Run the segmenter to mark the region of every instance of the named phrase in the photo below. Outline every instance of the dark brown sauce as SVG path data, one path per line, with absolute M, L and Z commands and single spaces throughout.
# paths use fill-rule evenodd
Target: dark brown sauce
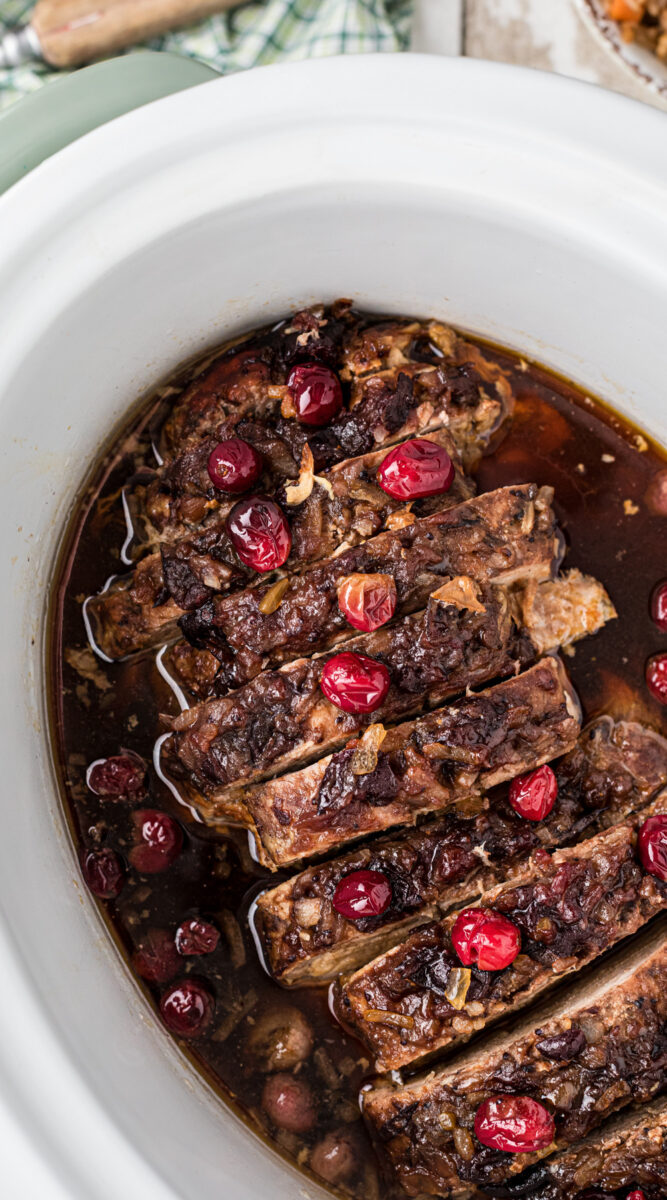
M 192 821 L 153 774 L 147 804 L 177 815 L 188 833 L 183 852 L 167 872 L 142 878 L 131 872 L 119 899 L 102 905 L 114 935 L 129 957 L 150 928 L 174 931 L 182 919 L 199 914 L 211 918 L 224 933 L 214 954 L 184 961 L 181 973 L 207 979 L 216 997 L 216 1016 L 206 1035 L 184 1047 L 204 1076 L 261 1134 L 306 1169 L 312 1149 L 328 1131 L 348 1129 L 358 1145 L 358 1169 L 347 1192 L 370 1200 L 380 1195 L 376 1161 L 359 1117 L 357 1095 L 370 1066 L 361 1047 L 342 1032 L 329 1013 L 324 989 L 282 990 L 263 973 L 247 925 L 248 907 L 267 875 L 249 856 L 245 832 L 222 840 Z M 518 403 L 512 428 L 495 452 L 482 462 L 477 478 L 480 492 L 510 483 L 533 481 L 555 486 L 557 511 L 570 545 L 565 566 L 578 566 L 605 582 L 620 616 L 595 637 L 580 643 L 567 663 L 588 719 L 603 711 L 664 728 L 664 708 L 650 696 L 643 681 L 646 658 L 664 648 L 665 641 L 649 617 L 649 596 L 654 583 L 667 575 L 666 519 L 651 512 L 646 499 L 657 472 L 667 469 L 667 457 L 620 417 L 539 366 L 522 364 L 505 352 L 485 349 L 511 370 Z M 151 762 L 153 743 L 162 729 L 158 714 L 177 712 L 174 696 L 155 668 L 154 654 L 110 665 L 97 662 L 87 646 L 80 604 L 112 574 L 124 572 L 118 557 L 126 532 L 119 492 L 143 452 L 150 462 L 149 416 L 156 408 L 150 400 L 103 457 L 67 533 L 52 602 L 51 676 L 54 743 L 68 818 L 77 846 L 107 845 L 124 856 L 130 840 L 130 807 L 123 802 L 103 801 L 85 788 L 87 764 L 127 748 Z M 311 1132 L 301 1136 L 272 1129 L 260 1105 L 266 1076 L 247 1044 L 254 1022 L 277 1005 L 301 1009 L 314 1032 L 314 1051 L 299 1071 L 317 1099 L 318 1119 Z M 226 933 L 237 921 L 242 931 L 242 951 Z M 153 1001 L 159 1000 L 160 987 L 147 987 Z

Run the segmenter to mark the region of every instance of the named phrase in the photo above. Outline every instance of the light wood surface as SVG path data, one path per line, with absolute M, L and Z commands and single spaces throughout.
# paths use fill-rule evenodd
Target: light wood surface
M 239 0 L 96 0 L 49 0 L 39 0 L 30 21 L 39 37 L 45 59 L 55 67 L 71 67 L 97 59 L 166 31 L 190 24 L 230 7 Z
M 650 90 L 627 74 L 596 40 L 582 21 L 571 0 L 415 0 L 416 12 L 412 48 L 425 52 L 445 54 L 464 54 L 472 57 L 507 62 L 553 72 L 591 82 L 659 107 L 666 107 Z

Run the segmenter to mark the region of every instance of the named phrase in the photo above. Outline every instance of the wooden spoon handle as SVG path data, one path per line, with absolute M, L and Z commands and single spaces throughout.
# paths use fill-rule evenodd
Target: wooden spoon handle
M 231 6 L 239 0 L 97 0 L 39 0 L 32 14 L 31 24 L 39 38 L 44 59 L 56 67 L 73 67 L 111 54 L 121 49 L 172 29 L 188 25 Z

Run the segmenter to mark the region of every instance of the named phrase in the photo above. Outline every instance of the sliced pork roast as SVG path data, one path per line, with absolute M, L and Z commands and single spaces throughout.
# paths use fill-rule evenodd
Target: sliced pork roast
M 579 1141 L 615 1111 L 630 1104 L 650 1101 L 667 1087 L 667 929 L 662 922 L 601 967 L 594 976 L 581 978 L 537 1010 L 441 1067 L 400 1087 L 380 1080 L 362 1095 L 365 1117 L 389 1157 L 400 1184 L 410 1194 L 456 1194 L 470 1187 L 505 1183 L 543 1157 Z M 506 1121 L 523 1114 L 527 1128 L 512 1144 Z
M 321 984 L 357 967 L 396 944 L 410 928 L 477 899 L 482 892 L 522 871 L 531 851 L 567 844 L 591 835 L 641 809 L 667 781 L 667 741 L 644 726 L 600 717 L 583 730 L 574 750 L 553 764 L 558 791 L 553 810 L 539 822 L 525 820 L 509 805 L 506 784 L 490 794 L 488 808 L 469 816 L 455 811 L 419 827 L 372 842 L 324 864 L 313 866 L 258 896 L 255 921 L 266 964 L 275 978 L 285 985 Z M 392 899 L 379 915 L 345 916 L 334 907 L 336 889 L 360 871 L 378 871 L 389 883 Z
M 464 1041 L 491 1021 L 523 1008 L 533 998 L 638 930 L 667 905 L 667 884 L 644 868 L 637 843 L 637 828 L 648 816 L 667 812 L 667 792 L 663 792 L 637 816 L 600 833 L 574 847 L 549 853 L 542 848 L 534 853 L 524 874 L 483 894 L 476 908 L 453 914 L 413 932 L 402 943 L 335 986 L 335 1011 L 342 1023 L 369 1048 L 378 1070 L 396 1069 L 429 1056 L 451 1044 Z M 480 968 L 469 944 L 481 918 L 499 942 L 500 952 L 487 955 L 490 966 Z

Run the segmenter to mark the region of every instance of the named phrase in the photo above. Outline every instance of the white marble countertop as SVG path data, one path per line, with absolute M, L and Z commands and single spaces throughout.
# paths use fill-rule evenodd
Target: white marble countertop
M 506 62 L 551 71 L 597 84 L 659 107 L 665 107 L 647 88 L 632 79 L 604 49 L 584 25 L 571 0 L 417 0 L 412 48 L 424 52 L 446 54 L 463 54 L 473 57 Z

